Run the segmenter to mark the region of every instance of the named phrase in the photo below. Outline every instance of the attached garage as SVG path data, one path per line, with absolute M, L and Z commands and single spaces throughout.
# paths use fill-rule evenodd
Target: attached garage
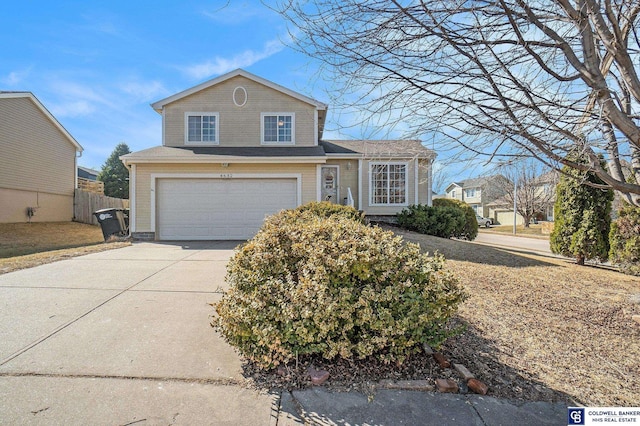
M 157 238 L 161 240 L 239 240 L 251 238 L 260 229 L 265 217 L 284 209 L 294 208 L 299 205 L 299 187 L 297 178 L 285 177 L 248 177 L 240 178 L 235 176 L 231 178 L 180 178 L 168 177 L 155 179 Z

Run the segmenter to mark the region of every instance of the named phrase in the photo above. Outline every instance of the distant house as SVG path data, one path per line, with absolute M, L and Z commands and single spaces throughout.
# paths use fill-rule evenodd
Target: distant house
M 520 191 L 526 190 L 530 192 L 525 196 L 516 196 L 517 200 L 527 200 L 534 212 L 534 220 L 554 222 L 554 214 L 555 192 L 559 177 L 559 172 L 555 171 L 549 171 L 533 179 L 527 188 L 520 188 Z M 513 201 L 501 197 L 488 204 L 490 217 L 497 223 L 503 225 L 513 225 L 514 221 Z M 524 224 L 524 219 L 520 214 L 516 214 L 515 217 L 516 224 L 520 225 Z
M 8 92 L 0 91 L 0 170 L 0 223 L 14 223 L 32 221 L 46 222 L 59 221 L 70 221 L 73 217 L 74 191 L 77 185 L 77 158 L 83 151 L 82 147 L 31 92 Z
M 484 217 L 490 217 L 489 204 L 505 194 L 505 188 L 509 183 L 508 179 L 501 175 L 494 175 L 492 176 L 482 177 L 463 180 L 449 184 L 445 190 L 445 194 L 444 198 L 456 199 L 465 202 L 470 205 L 475 212 Z
M 376 216 L 394 215 L 410 204 L 431 204 L 431 165 L 436 154 L 416 140 L 375 141 L 365 140 L 340 141 L 322 139 L 328 105 L 242 70 L 236 70 L 151 104 L 162 117 L 162 145 L 125 155 L 120 158 L 130 170 L 131 232 L 136 239 L 183 240 L 246 239 L 255 235 L 267 215 L 313 201 L 325 200 L 333 203 L 346 204 Z

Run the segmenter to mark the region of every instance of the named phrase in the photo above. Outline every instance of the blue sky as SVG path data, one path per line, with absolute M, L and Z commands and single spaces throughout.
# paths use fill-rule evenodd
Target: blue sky
M 21 90 L 33 92 L 85 149 L 78 164 L 99 170 L 118 142 L 126 142 L 133 152 L 161 144 L 161 117 L 149 105 L 153 102 L 235 69 L 240 68 L 327 103 L 326 82 L 315 76 L 318 64 L 308 57 L 285 46 L 287 27 L 284 19 L 257 1 L 227 0 L 155 2 L 133 0 L 125 1 L 6 1 L 0 7 L 0 90 Z M 334 131 L 349 115 L 333 116 L 330 104 L 326 138 L 361 137 L 355 129 L 341 133 Z

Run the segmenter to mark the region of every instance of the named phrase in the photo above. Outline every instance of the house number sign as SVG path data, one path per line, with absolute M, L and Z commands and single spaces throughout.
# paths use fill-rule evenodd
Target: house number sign
M 225 179 L 231 179 L 233 178 L 233 174 L 227 173 L 229 174 L 220 174 L 220 178 Z

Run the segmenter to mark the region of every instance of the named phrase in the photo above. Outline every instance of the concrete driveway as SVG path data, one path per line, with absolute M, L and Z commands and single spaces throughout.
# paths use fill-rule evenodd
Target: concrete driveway
M 196 243 L 182 244 L 139 243 L 129 247 L 70 259 L 0 276 L 0 424 L 224 424 L 269 425 L 277 396 L 250 390 L 242 386 L 241 363 L 235 352 L 214 333 L 208 322 L 213 309 L 209 304 L 220 299 L 220 290 L 224 288 L 225 265 L 237 243 Z
M 211 303 L 220 299 L 228 260 L 236 243 L 194 243 L 181 244 L 137 243 L 129 247 L 74 258 L 0 276 L 0 424 L 71 425 L 258 425 L 288 426 L 302 424 L 451 425 L 511 424 L 513 418 L 526 425 L 559 424 L 566 419 L 566 407 L 561 404 L 536 403 L 514 403 L 484 396 L 381 389 L 373 399 L 357 392 L 330 392 L 322 388 L 270 393 L 251 389 L 243 378 L 240 358 L 210 327 Z

